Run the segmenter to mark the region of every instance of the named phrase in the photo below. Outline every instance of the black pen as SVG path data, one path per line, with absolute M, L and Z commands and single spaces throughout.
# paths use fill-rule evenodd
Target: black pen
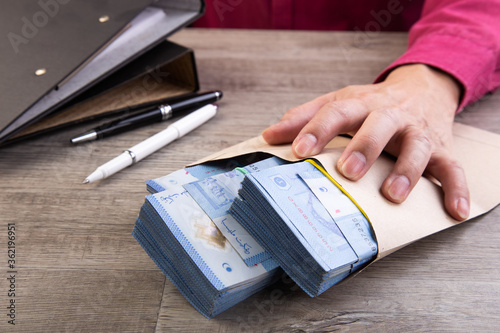
M 111 122 L 106 123 L 100 126 L 71 139 L 71 143 L 77 143 L 96 140 L 130 130 L 153 123 L 164 121 L 171 118 L 175 114 L 196 110 L 208 104 L 216 102 L 222 98 L 222 91 L 213 91 L 192 96 L 184 100 L 178 101 L 171 104 L 163 104 L 158 106 L 152 111 L 150 107 L 147 111 L 126 118 L 122 118 Z

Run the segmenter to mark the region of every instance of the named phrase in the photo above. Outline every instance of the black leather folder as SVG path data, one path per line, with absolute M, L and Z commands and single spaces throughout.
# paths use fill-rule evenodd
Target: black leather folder
M 8 0 L 2 2 L 0 10 L 0 32 L 3 37 L 0 42 L 0 144 L 27 127 L 55 112 L 74 104 L 82 105 L 89 97 L 97 96 L 110 89 L 117 84 L 129 84 L 145 73 L 156 79 L 164 77 L 174 78 L 179 69 L 172 68 L 165 74 L 165 66 L 173 60 L 184 63 L 182 67 L 193 75 L 194 59 L 190 50 L 165 40 L 169 35 L 192 22 L 203 14 L 204 0 Z M 191 83 L 189 90 L 197 90 L 196 72 Z M 73 113 L 83 111 L 76 108 Z

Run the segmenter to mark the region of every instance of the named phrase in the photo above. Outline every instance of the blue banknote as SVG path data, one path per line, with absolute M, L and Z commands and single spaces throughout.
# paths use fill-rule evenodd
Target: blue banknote
M 240 255 L 247 265 L 252 266 L 270 258 L 270 254 L 264 250 L 260 244 L 229 214 L 228 210 L 237 194 L 246 173 L 255 173 L 276 166 L 284 164 L 284 161 L 276 157 L 272 157 L 232 171 L 205 178 L 201 180 L 184 185 L 184 187 L 205 212 Z
M 194 307 L 207 317 L 212 317 L 241 301 L 276 280 L 281 266 L 295 282 L 311 296 L 318 295 L 365 265 L 376 256 L 378 249 L 370 224 L 359 208 L 320 171 L 310 162 L 289 163 L 274 157 L 243 166 L 234 160 L 212 162 L 182 169 L 165 176 L 147 182 L 148 190 L 154 194 L 147 196 L 134 228 L 133 235 L 158 266 Z
M 344 193 L 331 181 L 327 181 L 323 173 L 317 169 L 312 170 L 314 171 L 300 173 L 299 175 L 323 205 L 335 222 L 358 257 L 358 261 L 353 266 L 353 271 L 362 267 L 376 256 L 378 249 L 377 243 L 371 227 L 365 216 L 349 197 Z
M 268 261 L 266 265 L 260 264 L 249 267 L 245 263 L 207 215 L 182 186 L 177 186 L 153 195 L 149 195 L 146 199 L 154 209 L 186 253 L 215 288 L 220 291 L 230 288 L 236 288 L 247 283 L 264 278 L 273 270 L 278 267 L 276 262 Z
M 225 161 L 214 162 L 210 162 L 180 169 L 162 177 L 146 181 L 147 188 L 150 193 L 157 193 L 178 185 L 181 185 L 215 175 L 230 171 L 239 166 L 237 162 L 233 160 L 223 160 Z
M 286 216 L 283 220 L 294 233 L 299 241 L 310 250 L 311 256 L 327 271 L 355 263 L 358 259 L 356 254 L 335 222 L 323 205 L 317 198 L 300 176 L 302 173 L 313 172 L 317 169 L 309 162 L 302 162 L 277 167 L 265 170 L 247 177 L 255 179 L 266 191 L 280 211 Z M 324 181 L 329 181 L 325 176 L 321 175 Z
M 210 318 L 222 312 L 272 283 L 279 277 L 280 271 L 272 259 L 262 262 L 262 266 L 268 273 L 252 277 L 242 282 L 227 286 L 222 289 L 218 289 L 213 285 L 214 278 L 207 278 L 203 272 L 208 268 L 200 265 L 200 261 L 192 261 L 193 250 L 188 254 L 181 243 L 179 231 L 170 221 L 164 221 L 165 216 L 161 216 L 147 199 L 142 207 L 132 234 L 138 242 L 167 277 L 196 309 L 206 317 Z M 229 272 L 234 268 L 225 261 L 224 269 Z
M 258 173 L 246 175 L 238 194 L 228 212 L 271 254 L 294 281 L 311 296 L 316 296 L 323 292 L 372 260 L 377 252 L 377 246 L 369 223 L 358 207 L 321 172 L 312 164 L 306 161 L 269 168 Z

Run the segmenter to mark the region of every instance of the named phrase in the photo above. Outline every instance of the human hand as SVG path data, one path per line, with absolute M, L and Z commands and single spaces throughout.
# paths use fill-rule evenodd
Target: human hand
M 442 185 L 446 210 L 455 219 L 464 220 L 468 217 L 470 208 L 469 193 L 463 169 L 459 163 L 452 155 L 452 126 L 460 95 L 460 86 L 450 75 L 422 64 L 412 64 L 395 68 L 383 82 L 375 84 L 351 86 L 327 94 L 287 111 L 280 122 L 269 127 L 261 134 L 269 144 L 279 144 L 293 141 L 292 150 L 297 157 L 304 158 L 320 153 L 327 143 L 339 134 L 348 134 L 353 137 L 338 160 L 336 169 L 348 179 L 358 180 L 366 173 L 383 150 L 398 157 L 394 167 L 383 183 L 381 189 L 384 196 L 392 202 L 401 203 L 406 199 L 424 171 L 439 181 Z

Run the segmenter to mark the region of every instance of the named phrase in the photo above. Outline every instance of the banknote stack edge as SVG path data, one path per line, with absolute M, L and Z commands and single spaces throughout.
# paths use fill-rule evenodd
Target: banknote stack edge
M 374 258 L 377 252 L 377 245 L 368 220 L 353 202 L 312 163 L 305 161 L 298 163 L 283 165 L 246 175 L 239 192 L 239 197 L 234 200 L 229 212 L 262 246 L 280 265 L 291 278 L 310 296 L 316 296 L 361 268 Z
M 283 274 L 275 260 L 264 254 L 249 257 L 259 258 L 258 262 L 250 264 L 243 260 L 242 253 L 235 250 L 234 246 L 217 227 L 212 220 L 193 199 L 183 186 L 187 183 L 205 180 L 210 184 L 211 177 L 227 172 L 231 174 L 242 175 L 240 171 L 231 171 L 237 164 L 231 162 L 218 165 L 207 164 L 179 170 L 159 179 L 148 181 L 148 188 L 153 194 L 147 196 L 138 216 L 132 235 L 166 276 L 192 305 L 207 318 L 213 317 L 245 299 L 265 287 L 271 284 Z M 252 239 L 245 239 L 241 232 L 237 234 L 244 242 L 246 251 L 252 243 L 252 253 L 259 250 Z M 231 225 L 231 231 L 236 232 L 234 225 Z M 237 195 L 235 190 L 233 196 Z
M 369 222 L 357 205 L 330 180 L 319 165 L 309 161 L 290 163 L 275 157 L 266 157 L 248 164 L 235 160 L 212 162 L 178 170 L 166 176 L 147 181 L 147 188 L 152 194 L 146 197 L 132 234 L 160 269 L 190 303 L 207 318 L 213 317 L 274 282 L 283 274 L 281 268 L 310 296 L 318 295 L 373 260 L 377 252 L 377 245 Z

